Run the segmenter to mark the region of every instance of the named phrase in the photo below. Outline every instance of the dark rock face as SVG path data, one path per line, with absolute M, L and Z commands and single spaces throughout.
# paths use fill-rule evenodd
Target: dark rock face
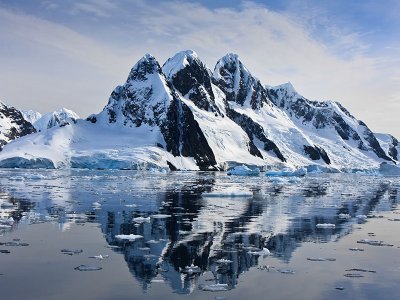
M 5 139 L 0 139 L 0 152 L 2 147 L 10 141 L 28 134 L 35 133 L 36 131 L 32 124 L 25 120 L 21 112 L 13 107 L 8 106 L 0 102 L 0 119 L 7 119 L 11 123 L 11 127 L 7 128 L 2 128 L 0 125 L 0 134 L 4 135 Z
M 212 87 L 212 82 L 213 80 L 212 75 L 209 70 L 197 57 L 192 51 L 185 51 L 176 55 L 184 56 L 188 64 L 174 74 L 170 74 L 169 80 L 174 88 L 182 95 L 189 99 L 198 107 L 206 111 L 214 112 L 219 115 L 223 115 L 215 103 L 215 96 Z M 164 65 L 165 66 L 172 63 L 176 63 L 177 58 L 173 57 L 167 61 Z
M 325 150 L 321 147 L 315 145 L 313 146 L 308 145 L 304 145 L 304 152 L 313 160 L 318 160 L 322 158 L 326 164 L 330 165 L 330 159 Z
M 154 57 L 150 55 L 145 55 L 132 69 L 124 86 L 117 86 L 112 93 L 109 99 L 106 109 L 110 123 L 116 123 L 119 114 L 122 114 L 124 125 L 133 125 L 138 127 L 143 124 L 147 124 L 151 126 L 160 125 L 162 117 L 166 112 L 169 99 L 168 91 L 163 95 L 154 95 L 153 80 L 165 81 L 165 78 L 158 63 Z M 140 89 L 138 87 L 140 82 L 141 84 Z
M 175 156 L 181 155 L 187 157 L 193 157 L 201 170 L 215 170 L 217 163 L 214 154 L 197 122 L 194 118 L 193 114 L 188 106 L 184 103 L 175 98 L 167 113 L 167 120 L 161 127 L 161 131 L 164 137 L 166 144 L 166 149 Z
M 304 124 L 312 124 L 316 129 L 320 129 L 328 127 L 333 127 L 341 138 L 346 141 L 350 139 L 356 141 L 360 150 L 367 151 L 371 150 L 380 158 L 387 160 L 392 160 L 385 153 L 374 135 L 368 127 L 361 121 L 357 121 L 340 103 L 336 102 L 335 103 L 325 102 L 311 101 L 295 93 L 293 87 L 290 85 L 286 87 L 275 89 L 269 89 L 269 93 L 272 98 L 274 103 L 281 108 L 287 111 L 290 117 L 298 119 Z M 352 119 L 364 127 L 364 130 L 362 134 L 364 139 L 368 144 L 366 145 L 361 138 L 359 133 L 350 126 L 339 112 Z M 309 147 L 307 147 L 306 153 L 316 157 L 316 154 L 310 154 L 314 151 Z M 335 104 L 340 109 L 335 111 Z
M 255 122 L 249 117 L 245 115 L 239 113 L 229 108 L 228 112 L 228 116 L 236 123 L 241 126 L 241 127 L 247 134 L 251 142 L 250 147 L 250 153 L 255 156 L 262 157 L 261 153 L 258 149 L 254 144 L 253 140 L 256 138 L 264 143 L 264 151 L 272 151 L 282 162 L 286 162 L 285 158 L 275 143 L 268 138 L 264 130 L 261 125 Z
M 399 142 L 395 137 L 391 136 L 392 140 L 392 142 L 390 146 L 388 151 L 388 155 L 394 159 L 394 160 L 398 161 L 398 153 L 397 148 L 399 144 Z
M 271 105 L 268 93 L 259 80 L 253 76 L 251 74 L 245 67 L 239 59 L 237 55 L 233 54 L 228 54 L 217 62 L 214 72 L 214 76 L 216 79 L 217 86 L 225 93 L 227 102 L 234 102 L 243 106 L 248 98 L 250 103 L 250 105 L 255 111 L 267 104 Z

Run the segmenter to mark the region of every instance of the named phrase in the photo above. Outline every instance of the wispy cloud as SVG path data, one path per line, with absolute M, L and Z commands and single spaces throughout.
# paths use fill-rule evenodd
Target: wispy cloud
M 67 19 L 70 11 L 75 13 L 71 22 L 63 21 L 63 25 L 26 14 L 18 14 L 4 9 L 0 10 L 0 25 L 9 31 L 8 41 L 12 43 L 17 38 L 29 40 L 33 49 L 38 46 L 49 47 L 62 56 L 77 61 L 83 66 L 91 66 L 94 78 L 99 70 L 117 78 L 125 78 L 128 68 L 146 52 L 151 52 L 162 62 L 179 50 L 193 48 L 209 66 L 213 66 L 218 58 L 228 52 L 237 52 L 249 69 L 266 84 L 273 85 L 291 81 L 305 96 L 316 99 L 333 99 L 341 101 L 358 117 L 362 118 L 378 130 L 385 130 L 385 123 L 376 119 L 374 113 L 386 111 L 388 119 L 398 118 L 395 107 L 399 92 L 398 81 L 400 64 L 395 55 L 370 54 L 370 41 L 364 37 L 368 33 L 334 22 L 333 18 L 317 7 L 307 6 L 293 8 L 280 12 L 270 10 L 263 5 L 246 2 L 239 6 L 227 8 L 211 8 L 201 4 L 181 1 L 163 1 L 149 2 L 140 0 L 132 2 L 99 0 L 88 0 L 83 2 L 70 2 L 68 7 L 59 8 L 57 12 Z M 96 101 L 98 108 L 110 92 L 109 86 L 100 86 L 94 81 L 89 83 L 96 92 L 105 96 L 95 100 L 91 94 L 85 95 L 85 103 L 73 93 L 68 101 L 79 103 L 88 114 Z M 85 30 L 81 30 L 80 25 L 86 17 L 95 17 L 99 21 L 86 24 Z M 82 95 L 78 88 L 74 93 Z

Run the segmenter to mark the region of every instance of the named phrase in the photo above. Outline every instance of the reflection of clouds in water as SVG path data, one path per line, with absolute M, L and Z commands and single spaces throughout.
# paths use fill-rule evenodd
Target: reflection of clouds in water
M 11 217 L 19 224 L 30 224 L 40 222 L 53 222 L 58 224 L 61 231 L 68 230 L 72 224 L 99 223 L 108 245 L 121 247 L 112 249 L 123 254 L 131 273 L 141 284 L 144 290 L 161 278 L 176 293 L 191 293 L 205 275 L 211 281 L 206 285 L 218 284 L 232 288 L 237 285 L 239 275 L 257 265 L 262 257 L 260 249 L 268 248 L 274 257 L 288 263 L 294 251 L 303 242 L 319 242 L 334 241 L 351 232 L 351 225 L 358 222 L 357 215 L 370 215 L 380 211 L 391 210 L 398 200 L 398 180 L 356 175 L 340 175 L 308 176 L 295 183 L 284 184 L 272 182 L 263 177 L 229 177 L 219 173 L 171 173 L 166 176 L 152 173 L 125 171 L 34 171 L 42 176 L 29 177 L 26 170 L 1 171 L 0 183 L 2 187 L 0 216 L 2 220 Z M 317 224 L 335 224 L 329 228 L 318 228 Z M 217 197 L 204 197 L 205 193 L 219 193 Z M 239 197 L 234 192 L 238 190 L 248 193 Z M 118 235 L 141 238 L 118 239 Z M 24 180 L 12 180 L 12 176 L 21 176 Z

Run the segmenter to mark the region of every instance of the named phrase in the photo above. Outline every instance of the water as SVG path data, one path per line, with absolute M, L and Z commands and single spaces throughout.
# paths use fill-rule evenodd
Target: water
M 400 291 L 398 284 L 400 277 L 400 211 L 397 206 L 400 196 L 400 178 L 365 176 L 358 174 L 317 174 L 298 179 L 269 179 L 265 177 L 245 177 L 227 176 L 222 173 L 190 172 L 168 173 L 121 171 L 52 171 L 0 170 L 0 283 L 1 299 L 181 299 L 244 299 L 397 299 Z

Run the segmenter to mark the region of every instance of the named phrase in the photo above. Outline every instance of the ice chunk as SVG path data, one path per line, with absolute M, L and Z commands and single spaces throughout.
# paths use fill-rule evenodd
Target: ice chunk
M 0 250 L 0 253 L 6 254 L 10 254 L 10 250 Z
M 264 174 L 267 176 L 281 176 L 285 177 L 290 176 L 305 176 L 307 173 L 307 169 L 306 169 L 302 167 L 303 168 L 301 168 L 294 170 L 287 168 L 281 170 L 275 171 L 268 171 Z
M 137 239 L 143 238 L 143 236 L 141 235 L 130 234 L 128 235 L 124 235 L 120 234 L 122 235 L 116 235 L 115 238 L 117 239 L 133 241 Z
M 344 214 L 342 213 L 338 215 L 338 218 L 341 219 L 349 219 L 350 217 L 350 215 L 348 214 Z
M 149 223 L 150 221 L 150 217 L 136 217 L 132 219 L 133 222 L 138 223 Z
M 233 262 L 232 260 L 224 259 L 220 259 L 216 261 L 216 263 L 223 264 L 229 264 Z
M 60 251 L 64 254 L 69 255 L 74 255 L 82 253 L 84 251 L 81 249 L 63 249 Z
M 79 266 L 74 268 L 75 270 L 82 271 L 95 271 L 102 270 L 102 267 L 94 266 L 81 265 Z
M 267 256 L 271 254 L 272 253 L 268 250 L 270 249 L 264 248 L 262 250 L 258 251 L 248 251 L 248 253 L 252 255 Z
M 246 190 L 233 187 L 228 187 L 230 188 L 225 188 L 221 190 L 215 190 L 211 192 L 206 192 L 202 194 L 202 197 L 207 197 L 207 198 L 211 197 L 222 198 L 244 197 L 251 197 L 253 196 L 253 192 Z
M 365 239 L 360 239 L 362 240 L 358 240 L 357 243 L 364 244 L 366 244 L 376 246 L 387 246 L 392 247 L 393 245 L 385 243 L 382 241 L 373 240 Z
M 348 273 L 343 275 L 346 277 L 351 278 L 359 278 L 364 277 L 364 275 L 356 273 Z
M 163 219 L 171 217 L 171 215 L 163 214 L 155 214 L 150 216 L 152 217 L 150 218 L 157 219 Z
M 364 249 L 363 248 L 359 248 L 355 247 L 353 248 L 349 248 L 350 251 L 364 251 Z
M 337 226 L 335 224 L 325 223 L 320 223 L 316 225 L 317 228 L 322 229 L 333 229 Z
M 307 258 L 307 260 L 312 261 L 336 261 L 336 259 L 334 258 Z
M 201 271 L 200 267 L 196 266 L 192 264 L 191 266 L 186 266 L 186 267 L 182 269 L 183 268 L 180 268 L 180 272 L 183 273 L 191 275 L 194 274 L 201 273 Z
M 251 169 L 245 165 L 240 165 L 242 166 L 237 166 L 230 170 L 228 170 L 227 175 L 246 176 L 259 176 L 260 172 L 260 169 L 258 168 Z
M 277 271 L 283 274 L 295 274 L 295 271 L 294 270 L 284 269 L 278 269 Z
M 34 174 L 25 174 L 25 178 L 33 180 L 39 180 L 46 179 L 46 177 L 44 175 L 36 173 L 32 173 Z
M 99 260 L 103 260 L 109 257 L 109 255 L 105 255 L 99 254 L 100 255 L 91 256 L 88 258 L 93 258 Z
M 374 270 L 370 270 L 358 268 L 351 268 L 353 269 L 344 270 L 347 272 L 363 272 L 376 273 L 376 271 Z
M 223 284 L 217 283 L 219 284 L 203 285 L 199 285 L 199 289 L 203 291 L 218 292 L 224 291 L 228 291 L 230 289 L 228 285 L 229 284 Z

